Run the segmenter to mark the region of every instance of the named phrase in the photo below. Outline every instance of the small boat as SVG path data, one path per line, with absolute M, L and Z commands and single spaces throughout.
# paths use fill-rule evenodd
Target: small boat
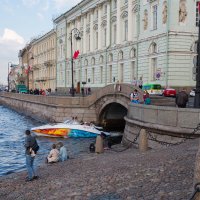
M 101 134 L 102 132 L 102 131 L 98 129 L 102 127 L 96 127 L 95 125 L 91 124 L 83 123 L 85 124 L 80 124 L 78 121 L 74 120 L 68 120 L 62 123 L 50 124 L 49 124 L 37 127 L 31 128 L 31 131 L 35 133 L 38 136 L 60 137 L 71 138 L 69 137 L 76 138 L 87 138 L 96 137 L 96 136 Z M 103 132 L 104 134 L 109 135 L 109 133 L 105 132 Z

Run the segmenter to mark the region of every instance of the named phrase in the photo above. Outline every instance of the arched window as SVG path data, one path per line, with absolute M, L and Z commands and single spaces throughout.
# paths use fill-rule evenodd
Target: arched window
M 112 44 L 116 44 L 117 34 L 117 23 L 116 25 L 117 17 L 115 16 L 114 15 L 111 19 L 111 36 L 112 34 L 111 40 Z
M 130 52 L 130 58 L 135 58 L 136 56 L 136 49 L 134 48 L 132 48 Z
M 118 55 L 118 60 L 123 60 L 123 51 L 120 51 Z
M 154 41 L 150 46 L 149 50 L 149 54 L 153 54 L 158 53 L 158 50 L 157 45 Z
M 109 55 L 109 60 L 108 58 L 109 62 L 111 62 L 113 61 L 113 54 L 111 52 Z
M 123 41 L 127 41 L 128 39 L 128 13 L 129 12 L 125 11 L 121 14 L 121 16 L 123 23 L 123 28 L 122 26 L 123 30 L 122 28 L 123 33 L 122 31 Z
M 91 62 L 92 65 L 95 65 L 95 59 L 96 58 L 92 57 Z
M 88 66 L 88 61 L 89 60 L 85 59 L 84 64 L 86 66 Z
M 152 43 L 151 44 L 149 48 L 149 54 L 151 55 L 150 58 L 149 73 L 149 81 L 156 81 L 156 74 L 157 69 L 158 65 L 157 67 L 158 62 L 157 64 L 158 59 L 157 58 L 158 48 L 156 43 L 154 42 Z
M 94 30 L 94 37 L 93 40 L 94 38 L 95 49 L 98 49 L 98 26 L 96 23 L 93 28 Z
M 101 55 L 99 59 L 99 63 L 102 64 L 103 62 L 103 56 Z

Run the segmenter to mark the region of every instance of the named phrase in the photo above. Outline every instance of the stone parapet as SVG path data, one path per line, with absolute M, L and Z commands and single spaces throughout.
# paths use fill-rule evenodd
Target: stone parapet
M 168 143 L 176 141 L 176 137 L 180 141 L 180 138 L 191 136 L 192 137 L 196 137 L 200 136 L 200 132 L 198 131 L 195 132 L 195 136 L 193 135 L 195 130 L 200 122 L 200 109 L 185 108 L 169 107 L 157 106 L 151 105 L 129 104 L 128 113 L 125 118 L 126 124 L 123 141 L 125 143 L 132 143 L 137 141 L 135 139 L 140 129 L 143 128 L 147 130 L 151 134 L 153 134 L 154 139 L 162 135 L 167 136 L 163 142 L 167 142 Z

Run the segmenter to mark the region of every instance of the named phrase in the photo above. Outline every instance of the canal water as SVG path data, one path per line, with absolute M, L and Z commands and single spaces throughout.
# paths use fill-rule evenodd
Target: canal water
M 0 106 L 0 177 L 8 174 L 25 170 L 25 152 L 24 145 L 25 133 L 24 135 L 25 130 L 37 126 L 42 125 L 42 123 L 35 120 L 31 118 L 27 117 L 5 107 Z M 93 138 L 81 138 L 77 139 L 71 138 L 66 139 L 62 138 L 38 137 L 37 138 L 40 148 L 35 161 L 36 166 L 45 164 L 45 158 L 51 149 L 52 143 L 63 142 L 66 147 L 71 158 L 79 156 L 80 154 L 89 152 L 89 147 L 90 143 L 94 142 L 96 140 Z

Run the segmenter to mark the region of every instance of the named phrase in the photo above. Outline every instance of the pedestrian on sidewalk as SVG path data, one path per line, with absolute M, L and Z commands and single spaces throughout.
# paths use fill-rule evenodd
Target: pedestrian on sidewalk
M 186 104 L 187 104 L 189 97 L 188 99 L 188 94 L 187 94 L 185 89 L 183 89 L 177 94 L 176 99 L 176 105 L 181 108 L 186 108 Z

